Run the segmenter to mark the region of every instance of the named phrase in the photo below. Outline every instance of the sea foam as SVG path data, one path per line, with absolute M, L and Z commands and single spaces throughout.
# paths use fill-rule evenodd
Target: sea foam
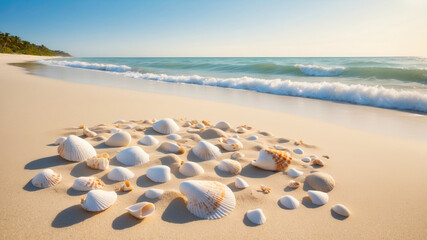
M 123 72 L 130 71 L 131 67 L 124 65 L 105 64 L 95 63 L 91 63 L 78 61 L 74 61 L 52 60 L 39 60 L 38 62 L 43 64 L 55 66 L 59 66 L 77 68 L 96 70 L 114 72 Z
M 346 68 L 337 66 L 338 67 L 329 67 L 314 65 L 310 65 L 296 64 L 295 67 L 298 67 L 303 74 L 309 76 L 337 76 L 341 74 Z

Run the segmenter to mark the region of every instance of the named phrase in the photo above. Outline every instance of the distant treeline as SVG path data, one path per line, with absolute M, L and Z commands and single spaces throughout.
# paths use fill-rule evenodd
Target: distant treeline
M 4 33 L 0 31 L 0 53 L 9 53 L 26 54 L 30 55 L 53 56 L 59 56 L 70 57 L 71 55 L 65 52 L 58 50 L 51 50 L 43 45 L 38 45 L 25 41 L 21 40 L 18 36 L 12 36 L 8 33 Z

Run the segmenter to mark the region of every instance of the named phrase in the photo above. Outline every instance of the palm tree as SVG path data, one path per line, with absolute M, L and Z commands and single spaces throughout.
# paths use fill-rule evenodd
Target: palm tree
M 9 33 L 5 33 L 4 36 L 4 44 L 1 50 L 0 49 L 0 53 L 3 52 L 3 51 L 5 48 L 9 39 Z

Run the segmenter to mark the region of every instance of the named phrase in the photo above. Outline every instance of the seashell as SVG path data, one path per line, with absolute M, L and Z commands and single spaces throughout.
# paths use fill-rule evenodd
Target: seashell
M 134 177 L 134 173 L 130 170 L 126 168 L 122 167 L 116 167 L 108 173 L 107 178 L 114 181 L 126 181 Z
M 104 153 L 105 154 L 99 154 L 91 158 L 86 161 L 87 166 L 93 169 L 105 170 L 109 168 L 109 160 L 110 158 L 108 154 Z
M 55 142 L 54 144 L 56 145 L 60 145 L 61 144 L 68 138 L 64 137 L 59 137 Z
M 150 135 L 147 135 L 145 136 L 138 141 L 139 143 L 144 145 L 149 146 L 157 145 L 159 142 L 156 138 Z
M 291 177 L 294 177 L 295 178 L 300 176 L 303 175 L 303 172 L 295 169 L 296 168 L 292 168 L 288 170 L 287 175 Z
M 168 139 L 173 140 L 180 140 L 182 137 L 180 135 L 176 134 L 171 134 L 167 136 Z
M 290 165 L 292 158 L 288 152 L 284 151 L 269 149 L 264 149 L 260 151 L 258 159 L 256 161 L 252 161 L 252 165 L 259 168 L 266 170 L 275 171 L 281 171 L 288 167 Z
M 235 187 L 241 189 L 243 189 L 249 187 L 249 184 L 243 179 L 239 177 L 236 177 L 235 180 Z
M 231 129 L 231 125 L 228 123 L 224 121 L 222 121 L 218 122 L 215 126 L 215 128 L 222 129 L 220 130 L 226 131 L 230 129 Z
M 264 185 L 260 185 L 260 191 L 266 194 L 267 194 L 271 192 L 271 188 L 268 187 Z
M 194 162 L 186 162 L 182 164 L 183 165 L 179 168 L 179 172 L 183 175 L 189 177 L 191 177 L 203 174 L 204 173 L 204 169 L 198 164 Z
M 62 175 L 60 174 L 55 173 L 52 169 L 44 169 L 35 176 L 33 178 L 31 181 L 32 185 L 39 188 L 47 188 L 55 185 L 61 182 L 62 180 Z
M 120 190 L 124 192 L 132 191 L 134 189 L 130 182 L 129 181 L 125 181 L 122 186 L 121 186 L 119 190 Z
M 301 183 L 297 181 L 293 180 L 289 181 L 287 186 L 290 188 L 296 189 L 297 188 L 301 185 Z
M 170 134 L 178 131 L 179 130 L 179 126 L 175 123 L 175 121 L 169 118 L 166 118 L 155 122 L 152 127 L 157 132 L 163 134 Z
M 305 157 L 301 159 L 303 162 L 307 162 L 307 163 L 311 161 L 311 158 L 307 157 Z
M 202 123 L 206 126 L 211 126 L 210 122 L 206 120 L 202 120 Z
M 276 144 L 274 147 L 279 150 L 286 150 L 287 148 L 281 145 Z
M 169 142 L 165 142 L 161 144 L 161 148 L 165 151 L 169 153 L 183 154 L 185 151 L 185 149 L 179 145 L 175 143 Z
M 160 189 L 149 189 L 144 192 L 146 193 L 144 193 L 147 198 L 151 199 L 155 199 L 160 197 L 164 192 L 164 190 Z
M 160 165 L 158 166 L 154 166 L 147 169 L 146 175 L 151 181 L 161 183 L 169 181 L 171 178 L 170 172 L 170 168 L 168 166 Z
M 311 200 L 313 204 L 321 206 L 327 203 L 329 198 L 327 193 L 321 191 L 309 190 L 308 193 Z
M 288 209 L 296 209 L 299 205 L 300 204 L 298 200 L 292 196 L 288 195 L 281 197 L 279 200 L 282 205 Z
M 228 173 L 236 175 L 240 173 L 242 169 L 242 168 L 241 164 L 237 161 L 229 159 L 224 159 L 219 163 L 218 168 L 219 169 L 223 171 L 228 172 Z
M 319 159 L 313 159 L 312 162 L 313 165 L 315 165 L 323 167 L 325 165 L 323 160 Z
M 101 180 L 95 177 L 80 177 L 76 179 L 75 180 L 72 186 L 73 189 L 79 191 L 88 191 L 98 189 L 103 189 L 105 185 Z
M 82 129 L 86 127 L 83 123 L 82 126 L 81 124 L 78 128 Z
M 202 138 L 206 139 L 210 139 L 223 137 L 227 137 L 227 134 L 223 131 L 219 129 L 215 128 L 211 128 L 204 130 L 205 131 L 199 133 Z
M 241 127 L 245 129 L 250 130 L 253 128 L 247 125 L 242 125 L 239 127 Z
M 313 161 L 313 159 L 317 159 L 319 157 L 317 155 L 313 154 L 311 155 L 310 156 L 310 157 Z
M 243 144 L 238 140 L 235 138 L 231 138 L 225 139 L 227 138 L 222 138 L 219 140 L 222 148 L 227 151 L 235 151 L 239 150 L 243 148 Z
M 112 128 L 111 130 L 110 128 L 110 133 L 114 133 L 112 134 L 116 133 L 121 132 L 121 129 L 117 128 Z
M 245 156 L 244 154 L 239 152 L 236 152 L 231 155 L 231 159 L 235 160 L 239 160 L 244 158 Z
M 293 151 L 294 153 L 298 154 L 302 154 L 305 152 L 303 150 L 299 148 L 295 148 Z
M 197 123 L 196 128 L 200 129 L 204 129 L 206 126 L 202 123 Z
M 118 132 L 114 134 L 104 143 L 108 146 L 115 147 L 123 147 L 129 145 L 131 141 L 131 135 L 127 132 Z
M 112 191 L 95 190 L 91 190 L 85 197 L 82 197 L 81 204 L 82 208 L 88 211 L 93 212 L 97 212 L 102 211 L 108 208 L 113 205 L 117 198 L 117 196 L 116 192 Z
M 126 129 L 132 129 L 133 127 L 134 126 L 127 124 L 129 125 L 124 125 L 123 128 Z
M 246 131 L 246 129 L 242 127 L 238 127 L 236 130 L 237 133 L 245 133 Z
M 147 202 L 140 202 L 126 208 L 127 211 L 133 216 L 139 219 L 143 219 L 153 214 L 155 210 L 155 207 L 153 203 Z
M 180 191 L 187 197 L 187 208 L 191 213 L 200 218 L 207 219 L 216 219 L 221 218 L 227 215 L 235 208 L 236 204 L 236 200 L 234 195 L 230 188 L 223 184 L 219 182 L 215 181 L 205 181 L 189 180 L 181 183 L 179 187 Z
M 211 160 L 215 159 L 221 155 L 219 148 L 212 144 L 206 141 L 201 140 L 193 149 L 192 148 L 193 153 L 199 158 L 203 160 Z
M 119 120 L 115 122 L 113 123 L 115 124 L 121 124 L 127 122 L 126 120 Z
M 133 166 L 138 165 L 149 162 L 149 156 L 141 147 L 137 146 L 132 146 L 121 151 L 116 155 L 116 159 L 121 163 L 128 166 Z
M 335 181 L 332 176 L 326 173 L 320 172 L 314 172 L 306 177 L 305 181 L 308 185 L 314 189 L 319 191 L 328 192 L 332 191 L 335 185 Z
M 266 222 L 266 218 L 262 210 L 260 209 L 253 209 L 255 210 L 251 210 L 247 211 L 246 215 L 247 217 L 251 222 L 255 224 L 260 225 Z
M 349 217 L 351 213 L 349 209 L 343 205 L 341 204 L 337 204 L 332 207 L 332 209 L 333 211 L 338 214 L 345 217 Z
M 188 127 L 192 125 L 193 124 L 189 121 L 185 122 L 182 126 L 184 127 Z
M 83 127 L 83 135 L 87 136 L 88 137 L 96 137 L 97 135 L 97 133 L 93 131 L 92 132 L 89 128 L 85 127 L 84 129 Z
M 92 145 L 85 140 L 81 138 L 74 135 L 71 135 L 67 137 L 67 138 L 63 143 L 58 146 L 58 152 L 61 157 L 69 161 L 80 162 L 80 161 L 84 161 L 95 156 L 96 156 L 96 151 Z
M 253 136 L 249 136 L 248 139 L 249 140 L 257 140 L 260 138 L 258 136 L 254 135 Z
M 151 120 L 145 120 L 144 119 L 143 124 L 153 124 L 153 121 Z

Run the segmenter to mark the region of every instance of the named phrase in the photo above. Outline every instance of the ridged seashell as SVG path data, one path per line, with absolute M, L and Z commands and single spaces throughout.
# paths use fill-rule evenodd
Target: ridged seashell
M 206 139 L 210 139 L 223 137 L 227 137 L 227 134 L 223 131 L 219 129 L 215 128 L 209 128 L 199 133 L 202 138 Z
M 206 141 L 199 141 L 199 143 L 192 149 L 194 154 L 199 158 L 203 160 L 211 160 L 215 159 L 221 155 L 219 148 L 212 144 Z
M 323 167 L 325 164 L 323 160 L 319 159 L 313 159 L 312 162 L 313 165 L 315 165 Z
M 171 178 L 170 172 L 170 168 L 167 166 L 161 165 L 159 166 L 154 166 L 147 169 L 146 175 L 148 178 L 154 182 L 156 182 L 161 183 L 169 181 Z
M 328 202 L 329 198 L 327 193 L 321 191 L 309 190 L 308 193 L 311 200 L 313 204 L 321 206 L 322 205 L 326 204 Z
M 306 177 L 305 181 L 308 185 L 314 189 L 319 191 L 328 192 L 332 191 L 335 186 L 335 181 L 332 176 L 326 173 L 320 172 L 314 172 Z
M 108 173 L 107 178 L 114 181 L 126 181 L 134 177 L 134 173 L 130 170 L 126 168 L 122 167 L 116 167 Z
M 164 192 L 164 190 L 160 189 L 149 189 L 144 192 L 146 193 L 144 193 L 147 198 L 151 199 L 155 199 L 160 197 Z
M 226 139 L 221 137 L 220 142 L 221 147 L 227 151 L 237 151 L 243 148 L 243 145 L 238 139 L 234 138 L 230 138 Z
M 115 122 L 113 123 L 115 124 L 121 124 L 127 122 L 126 120 L 119 120 Z
M 89 128 L 85 127 L 84 129 L 83 127 L 83 135 L 87 136 L 88 137 L 96 137 L 97 135 L 97 133 L 93 131 L 92 132 Z
M 307 162 L 307 163 L 311 161 L 311 158 L 307 157 L 305 157 L 301 159 L 303 162 Z
M 82 198 L 81 203 L 82 208 L 88 211 L 93 212 L 97 212 L 102 211 L 108 208 L 113 205 L 117 198 L 117 196 L 116 192 L 112 191 L 95 190 L 91 190 L 86 196 Z
M 243 189 L 249 187 L 249 184 L 243 179 L 239 177 L 236 177 L 235 180 L 235 187 L 241 189 Z
M 129 181 L 125 181 L 121 187 L 120 188 L 121 191 L 125 192 L 132 191 L 134 189 L 130 182 Z
M 58 146 L 58 152 L 61 157 L 69 161 L 80 162 L 80 161 L 84 161 L 95 156 L 96 156 L 96 151 L 92 145 L 90 143 L 83 139 L 79 137 L 74 135 L 71 135 L 67 137 L 67 138 L 63 143 Z
M 182 154 L 185 152 L 185 149 L 179 145 L 175 143 L 169 142 L 165 142 L 161 144 L 161 148 L 165 151 L 169 153 Z
M 279 150 L 286 150 L 287 148 L 281 145 L 276 144 L 274 147 Z
M 159 140 L 158 140 L 154 137 L 150 135 L 147 135 L 143 137 L 138 141 L 141 144 L 148 146 L 150 146 L 157 145 L 159 142 Z
M 115 147 L 123 147 L 129 145 L 131 141 L 131 135 L 127 132 L 118 132 L 114 134 L 104 143 L 108 146 Z
M 245 133 L 246 131 L 246 129 L 242 127 L 238 127 L 236 130 L 237 133 Z
M 62 175 L 60 174 L 55 173 L 52 169 L 44 169 L 35 176 L 31 181 L 32 185 L 39 188 L 47 188 L 55 185 L 61 182 L 62 180 Z
M 305 152 L 303 150 L 299 148 L 295 148 L 293 151 L 294 153 L 298 154 L 302 154 Z
M 54 144 L 56 145 L 60 145 L 61 144 L 68 138 L 64 137 L 59 137 L 55 142 Z
M 220 130 L 226 131 L 230 129 L 231 129 L 231 125 L 228 123 L 224 121 L 222 121 L 218 122 L 215 126 L 215 128 L 222 129 Z
M 116 155 L 116 159 L 120 162 L 125 165 L 132 166 L 139 165 L 145 163 L 149 161 L 149 156 L 141 147 L 137 146 L 132 146 L 121 151 Z
M 295 178 L 300 176 L 303 175 L 303 172 L 295 169 L 296 168 L 292 168 L 288 170 L 287 175 L 291 177 L 294 177 Z
M 247 211 L 246 215 L 247 217 L 251 222 L 255 224 L 260 225 L 266 222 L 266 218 L 262 210 L 260 209 L 253 209 L 255 210 L 251 210 Z
M 76 179 L 75 180 L 72 186 L 73 189 L 79 191 L 87 191 L 104 188 L 105 184 L 99 179 L 95 177 L 80 177 Z
M 349 209 L 343 205 L 341 204 L 337 204 L 332 207 L 332 209 L 333 211 L 338 214 L 345 217 L 349 217 L 351 213 Z
M 229 159 L 224 159 L 219 163 L 218 168 L 219 169 L 223 171 L 228 172 L 228 173 L 236 175 L 240 173 L 242 169 L 242 168 L 241 164 L 237 161 Z
M 289 181 L 287 186 L 291 188 L 295 188 L 294 189 L 298 188 L 301 184 L 300 182 L 293 180 L 291 180 Z
M 121 132 L 121 129 L 117 128 L 112 128 L 111 130 L 110 128 L 110 133 L 114 133 L 112 134 L 116 133 Z
M 170 134 L 179 131 L 179 127 L 174 120 L 169 118 L 166 118 L 155 122 L 152 126 L 155 131 L 162 134 Z
M 281 171 L 285 169 L 290 165 L 292 158 L 288 152 L 284 151 L 269 149 L 264 149 L 260 151 L 259 156 L 257 160 L 252 162 L 251 164 L 256 167 L 266 170 L 275 171 Z
M 288 195 L 281 197 L 280 200 L 279 200 L 282 205 L 288 209 L 296 209 L 299 205 L 300 204 L 298 200 L 292 196 Z
M 193 124 L 189 121 L 185 122 L 182 126 L 184 127 L 188 127 L 192 125 Z
M 245 156 L 244 154 L 239 152 L 236 152 L 231 155 L 231 159 L 235 160 L 239 160 L 244 158 Z
M 110 158 L 108 154 L 104 153 L 105 154 L 99 154 L 91 158 L 86 161 L 87 166 L 93 169 L 105 170 L 109 168 L 109 160 Z
M 186 162 L 179 168 L 179 172 L 183 175 L 189 177 L 191 177 L 203 174 L 204 173 L 204 169 L 198 164 L 194 162 Z
M 176 134 L 171 134 L 167 136 L 168 139 L 173 140 L 180 140 L 182 137 L 180 135 Z
M 202 123 L 197 123 L 196 128 L 200 129 L 204 129 L 206 126 Z
M 140 202 L 126 208 L 127 211 L 133 216 L 139 219 L 143 219 L 153 214 L 155 210 L 155 207 L 153 203 L 147 202 Z
M 253 136 L 249 136 L 248 139 L 249 140 L 257 140 L 260 138 L 258 136 L 254 135 Z
M 227 215 L 234 209 L 236 205 L 236 201 L 235 197 L 233 193 L 229 187 L 219 182 L 215 181 L 203 181 L 189 180 L 181 183 L 179 187 L 180 191 L 187 197 L 187 208 L 191 213 L 200 218 L 207 219 L 216 219 L 221 218 Z

